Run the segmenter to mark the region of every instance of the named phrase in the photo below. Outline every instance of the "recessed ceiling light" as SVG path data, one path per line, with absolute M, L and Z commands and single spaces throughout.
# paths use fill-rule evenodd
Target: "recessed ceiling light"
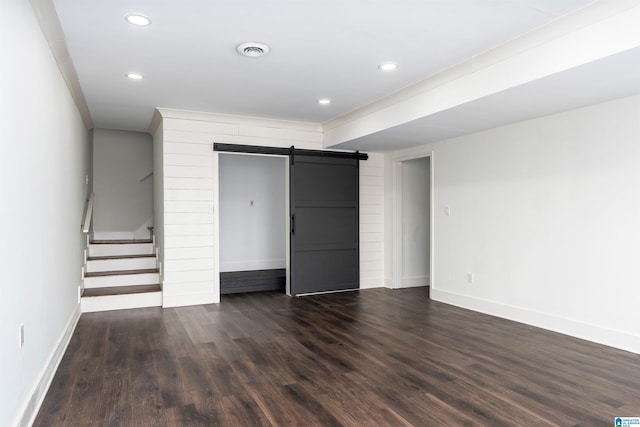
M 246 42 L 237 46 L 237 50 L 241 55 L 253 58 L 259 57 L 263 56 L 269 52 L 270 50 L 269 46 L 263 43 L 255 42 Z
M 388 62 L 386 63 L 380 64 L 378 68 L 383 71 L 391 71 L 396 69 L 397 68 L 397 64 L 396 63 Z
M 133 80 L 141 80 L 144 78 L 143 75 L 136 73 L 130 73 L 126 74 L 126 77 Z
M 151 24 L 151 20 L 147 17 L 142 15 L 136 14 L 130 14 L 125 17 L 126 21 L 133 25 L 140 26 L 147 26 Z
M 318 104 L 325 105 L 327 105 L 331 103 L 331 100 L 327 98 L 323 98 L 318 100 Z

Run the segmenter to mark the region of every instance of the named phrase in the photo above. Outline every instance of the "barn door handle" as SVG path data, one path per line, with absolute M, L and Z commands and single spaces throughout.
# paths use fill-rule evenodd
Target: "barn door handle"
M 291 229 L 291 233 L 292 235 L 295 234 L 295 215 L 291 215 L 291 223 L 290 227 Z

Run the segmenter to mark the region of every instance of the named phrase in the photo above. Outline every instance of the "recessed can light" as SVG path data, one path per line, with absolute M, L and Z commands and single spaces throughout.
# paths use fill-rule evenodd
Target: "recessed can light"
M 378 68 L 383 71 L 391 71 L 396 69 L 397 68 L 397 64 L 396 63 L 388 62 L 386 63 L 380 64 Z
M 130 73 L 126 74 L 126 77 L 133 80 L 141 80 L 144 78 L 143 75 L 136 73 Z
M 147 26 L 151 24 L 151 20 L 147 17 L 142 15 L 136 14 L 130 14 L 125 17 L 125 20 L 129 23 L 133 25 L 140 26 Z
M 331 100 L 327 98 L 323 98 L 318 100 L 318 104 L 325 105 L 327 105 L 331 103 Z

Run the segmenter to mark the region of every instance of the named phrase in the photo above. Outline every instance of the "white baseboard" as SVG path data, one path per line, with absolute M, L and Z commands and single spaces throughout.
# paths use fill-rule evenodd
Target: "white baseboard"
M 413 277 L 403 277 L 402 280 L 401 288 L 420 287 L 429 286 L 430 281 L 429 276 L 417 276 Z
M 380 278 L 368 278 L 362 279 L 361 277 L 359 287 L 361 289 L 368 289 L 384 287 L 383 280 Z
M 246 271 L 261 270 L 278 269 L 282 269 L 286 267 L 285 259 L 280 259 L 276 260 L 262 260 L 244 261 L 240 261 L 220 262 L 220 272 Z
M 109 232 L 101 231 L 103 232 L 94 231 L 93 236 L 93 240 L 131 240 L 135 238 L 135 232 Z M 147 236 L 144 238 L 148 238 L 148 234 Z
M 549 314 L 534 311 L 519 307 L 512 306 L 431 288 L 430 293 L 430 298 L 436 301 L 443 302 L 463 308 L 526 324 L 604 345 L 635 353 L 640 355 L 640 336 L 621 331 L 604 328 L 600 326 L 586 323 Z
M 25 401 L 19 414 L 13 425 L 16 427 L 24 427 L 31 426 L 35 420 L 60 363 L 64 355 L 77 324 L 80 317 L 80 305 L 78 304 L 75 308 L 66 324 L 62 334 L 43 368 L 38 375 L 37 380 L 32 389 L 29 400 Z
M 384 287 L 391 289 L 399 289 L 417 287 L 426 287 L 430 285 L 430 280 L 429 276 L 422 276 L 418 277 L 407 277 L 403 278 L 401 284 L 398 286 L 394 286 L 393 278 L 389 277 L 385 277 L 384 282 Z
M 188 306 L 195 305 L 219 303 L 220 299 L 219 294 L 217 298 L 215 292 L 205 292 L 207 293 L 187 294 L 175 294 L 169 295 L 165 294 L 163 297 L 163 301 L 162 308 Z

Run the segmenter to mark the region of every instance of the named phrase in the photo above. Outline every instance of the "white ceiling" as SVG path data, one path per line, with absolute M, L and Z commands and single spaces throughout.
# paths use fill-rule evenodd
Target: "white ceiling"
M 416 120 L 334 146 L 342 149 L 379 151 L 396 150 L 439 141 L 508 124 L 591 105 L 640 93 L 640 47 L 630 50 L 525 84 Z
M 155 107 L 160 107 L 321 123 L 340 117 L 547 24 L 563 15 L 571 13 L 593 2 L 589 0 L 216 0 L 111 0 L 107 1 L 53 0 L 95 127 L 126 130 L 147 131 Z M 601 88 L 592 94 L 587 79 L 573 87 L 584 95 L 577 103 L 567 96 L 566 82 L 575 81 L 568 73 L 564 79 L 551 77 L 530 87 L 522 87 L 465 105 L 458 111 L 447 112 L 361 139 L 342 144 L 341 148 L 390 149 L 386 142 L 392 137 L 401 142 L 393 148 L 413 145 L 551 112 L 625 94 Z M 245 58 L 236 53 L 236 45 L 246 41 L 259 41 L 269 45 L 272 51 L 263 58 Z M 503 107 L 515 96 L 526 96 L 534 98 L 533 112 Z M 125 21 L 125 15 L 136 12 L 151 17 L 153 24 L 148 27 L 134 27 Z M 385 61 L 398 62 L 399 68 L 393 72 L 381 72 L 376 66 Z M 129 81 L 124 75 L 130 72 L 139 72 L 145 76 L 144 81 Z M 316 100 L 325 96 L 334 100 L 330 106 L 319 106 Z M 636 63 L 640 54 L 619 59 Z M 557 93 L 565 103 L 555 103 L 553 93 Z M 479 117 L 476 123 L 472 120 L 459 121 L 464 117 Z M 473 112 L 484 111 L 484 121 Z

